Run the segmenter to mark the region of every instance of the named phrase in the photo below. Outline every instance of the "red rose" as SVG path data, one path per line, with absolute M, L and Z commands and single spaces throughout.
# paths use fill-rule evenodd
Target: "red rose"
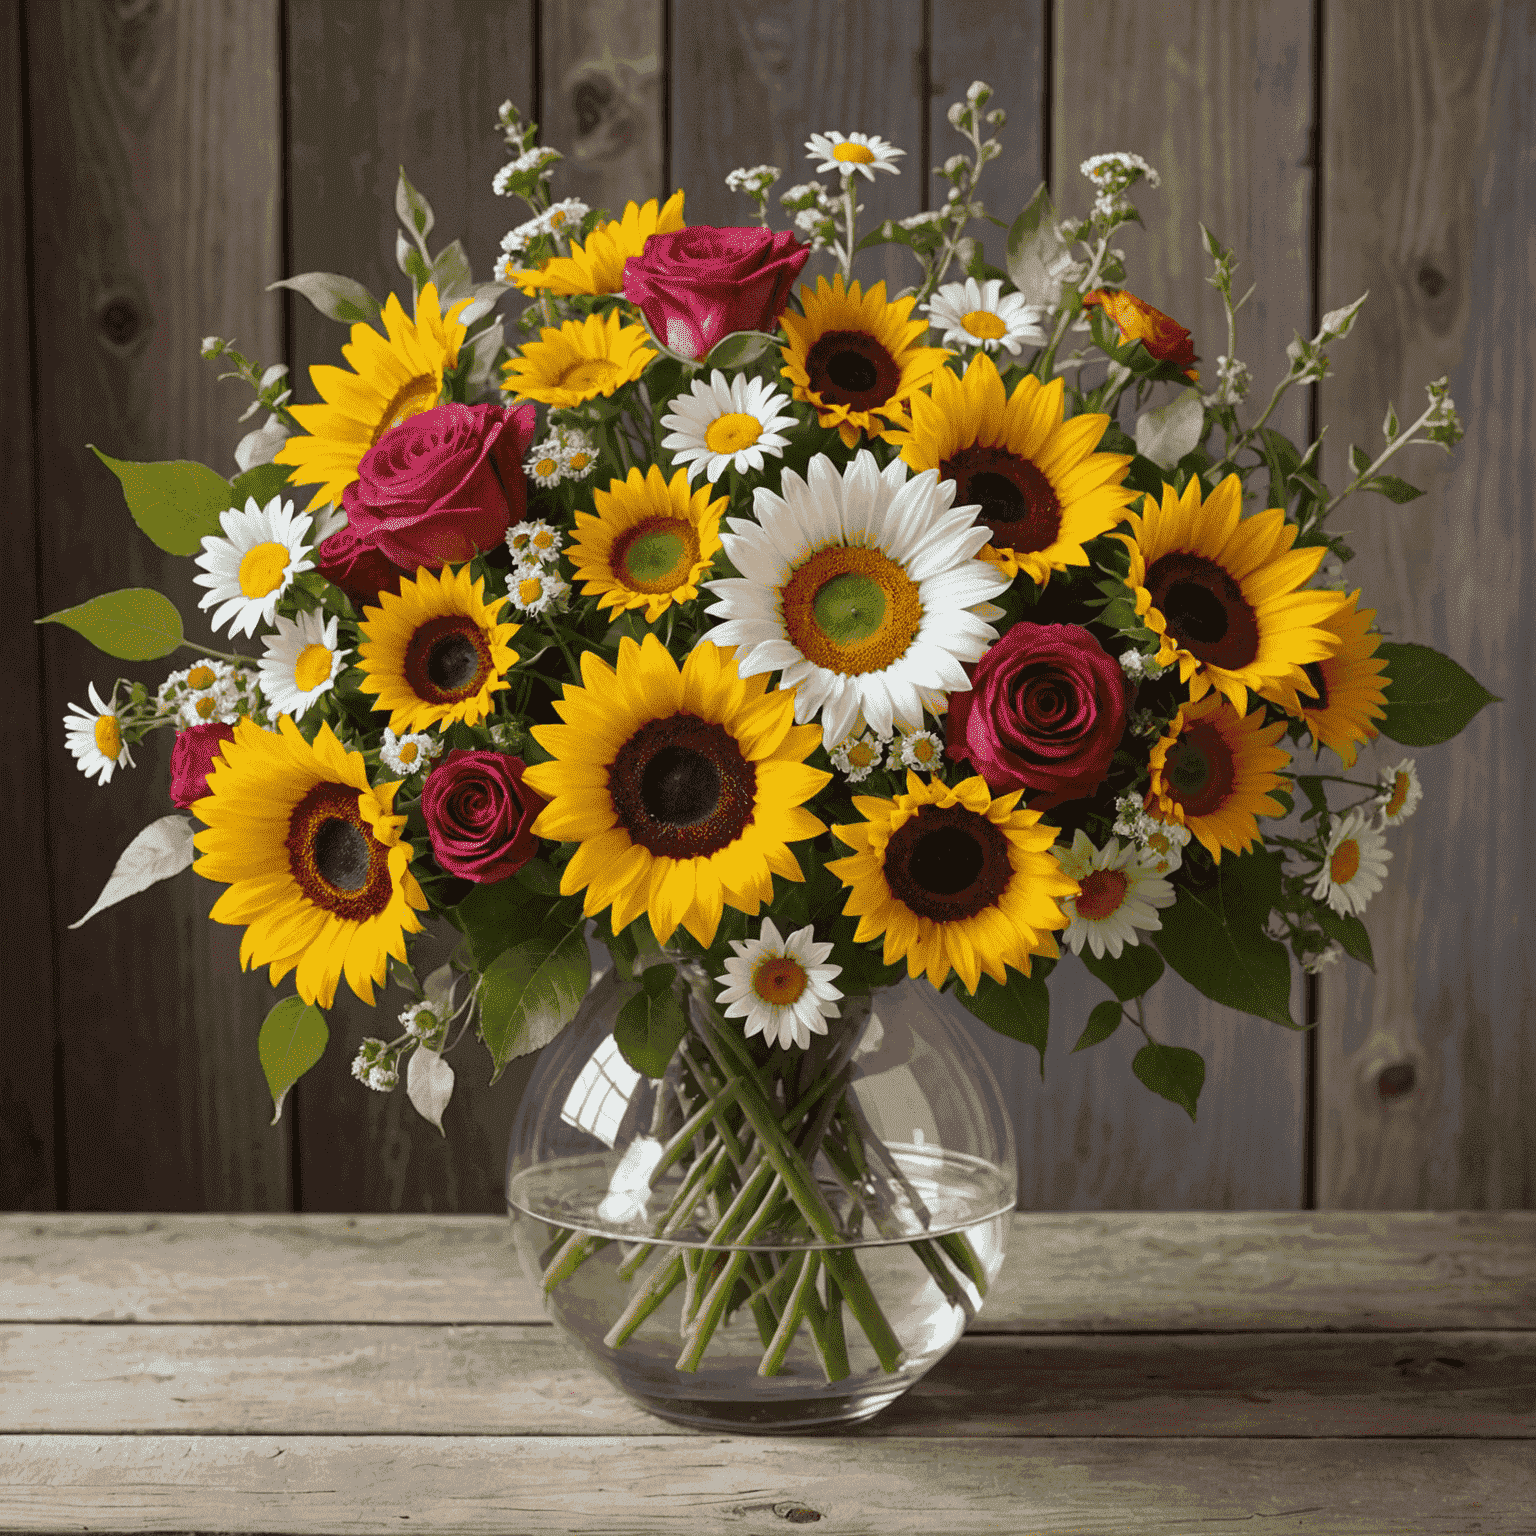
M 421 805 L 436 861 L 446 873 L 478 883 L 496 882 L 513 874 L 537 852 L 538 840 L 529 829 L 546 802 L 523 779 L 525 764 L 520 758 L 489 750 L 454 750 L 431 771 L 422 790 Z
M 186 809 L 208 793 L 207 781 L 214 759 L 219 753 L 223 742 L 235 739 L 231 725 L 220 723 L 197 725 L 178 731 L 173 746 L 170 765 L 170 797 L 179 807 Z
M 398 595 L 403 572 L 384 557 L 376 548 L 360 539 L 348 526 L 325 539 L 319 547 L 316 568 L 325 579 L 343 590 L 356 608 L 376 604 L 380 590 Z
M 950 694 L 946 741 L 951 756 L 969 758 L 995 794 L 1025 788 L 1031 809 L 1041 810 L 1092 794 L 1103 781 L 1127 723 L 1127 687 L 1121 667 L 1088 630 L 1078 625 L 1017 623 L 1003 635 L 971 670 L 972 690 Z
M 623 279 L 625 297 L 641 309 L 654 334 L 673 352 L 694 360 L 703 356 L 723 337 L 742 330 L 773 331 L 787 305 L 792 285 L 811 251 L 789 231 L 775 232 L 760 228 L 695 226 L 648 238 L 641 255 L 626 260 Z
M 535 432 L 535 407 L 528 403 L 506 411 L 498 406 L 446 404 L 408 418 L 388 430 L 362 457 L 357 478 L 342 494 L 348 529 L 359 546 L 374 550 L 394 567 L 411 574 L 423 566 L 436 571 L 449 562 L 462 562 L 499 544 L 511 523 L 524 517 L 527 480 L 521 463 Z

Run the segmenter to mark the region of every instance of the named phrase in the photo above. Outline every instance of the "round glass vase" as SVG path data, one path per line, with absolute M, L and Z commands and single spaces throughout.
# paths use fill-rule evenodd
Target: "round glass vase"
M 609 969 L 596 977 L 576 1017 L 545 1050 L 519 1104 L 509 1151 L 506 1195 L 520 1257 L 554 1321 L 619 1389 L 663 1419 L 713 1431 L 779 1433 L 862 1422 L 902 1395 L 956 1343 L 999 1270 L 1017 1187 L 1012 1129 L 997 1081 L 965 1031 L 926 984 L 910 982 L 842 1003 L 843 1013 L 804 1051 L 745 1039 L 742 1019 L 725 1019 L 713 1001 L 718 986 L 690 961 L 664 954 L 641 959 L 667 968 L 648 988 Z M 651 1022 L 654 1077 L 634 1069 L 620 1049 L 615 1027 L 631 1049 L 639 1019 Z

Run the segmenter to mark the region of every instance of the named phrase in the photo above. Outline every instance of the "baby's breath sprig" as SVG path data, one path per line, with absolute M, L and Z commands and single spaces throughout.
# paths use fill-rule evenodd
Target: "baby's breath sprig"
M 219 381 L 235 378 L 242 379 L 253 389 L 256 397 L 238 419 L 242 423 L 263 409 L 276 416 L 292 431 L 298 431 L 300 426 L 285 407 L 293 391 L 285 382 L 289 371 L 286 364 L 273 364 L 265 368 L 236 349 L 233 340 L 211 335 L 202 340 L 200 354 L 206 360 L 228 359 L 232 371 L 219 374 Z
M 728 190 L 741 193 L 751 198 L 755 204 L 757 220 L 764 228 L 768 227 L 767 209 L 770 190 L 782 174 L 778 167 L 764 164 L 749 168 L 737 168 L 728 173 L 725 179 Z

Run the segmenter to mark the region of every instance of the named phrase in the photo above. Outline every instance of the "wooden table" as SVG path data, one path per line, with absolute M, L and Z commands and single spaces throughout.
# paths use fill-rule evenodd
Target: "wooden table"
M 507 1244 L 506 1222 L 470 1217 L 8 1215 L 0 1218 L 0 1530 L 145 1532 L 594 1532 L 615 1536 L 691 1531 L 770 1533 L 805 1524 L 825 1533 L 1247 1533 L 1536 1532 L 1536 1211 L 1504 1214 L 1036 1214 L 1016 1216 L 1005 1268 L 975 1329 L 902 1401 L 854 1432 L 800 1437 L 742 1437 L 674 1429 L 633 1407 L 553 1333 Z

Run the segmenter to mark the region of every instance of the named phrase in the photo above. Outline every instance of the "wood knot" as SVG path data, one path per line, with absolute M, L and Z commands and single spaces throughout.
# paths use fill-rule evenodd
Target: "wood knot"
M 793 1524 L 806 1524 L 818 1522 L 823 1517 L 818 1511 L 798 1503 L 781 1503 L 774 1506 L 774 1515 Z
M 1449 278 L 1435 266 L 1426 262 L 1419 267 L 1415 277 L 1416 283 L 1425 296 L 1432 300 L 1438 297 L 1449 285 Z
M 578 133 L 582 136 L 588 135 L 599 125 L 613 101 L 614 93 L 612 83 L 600 75 L 591 75 L 579 82 L 572 93 L 572 108 L 576 118 Z
M 1392 1064 L 1384 1068 L 1378 1075 L 1376 1082 L 1377 1094 L 1383 1102 L 1390 1102 L 1403 1098 L 1415 1089 L 1417 1078 L 1416 1069 L 1413 1063 L 1404 1061 Z
M 137 299 L 128 294 L 118 293 L 106 297 L 98 307 L 96 321 L 99 335 L 110 347 L 119 352 L 128 352 L 146 337 L 149 328 L 146 314 Z

